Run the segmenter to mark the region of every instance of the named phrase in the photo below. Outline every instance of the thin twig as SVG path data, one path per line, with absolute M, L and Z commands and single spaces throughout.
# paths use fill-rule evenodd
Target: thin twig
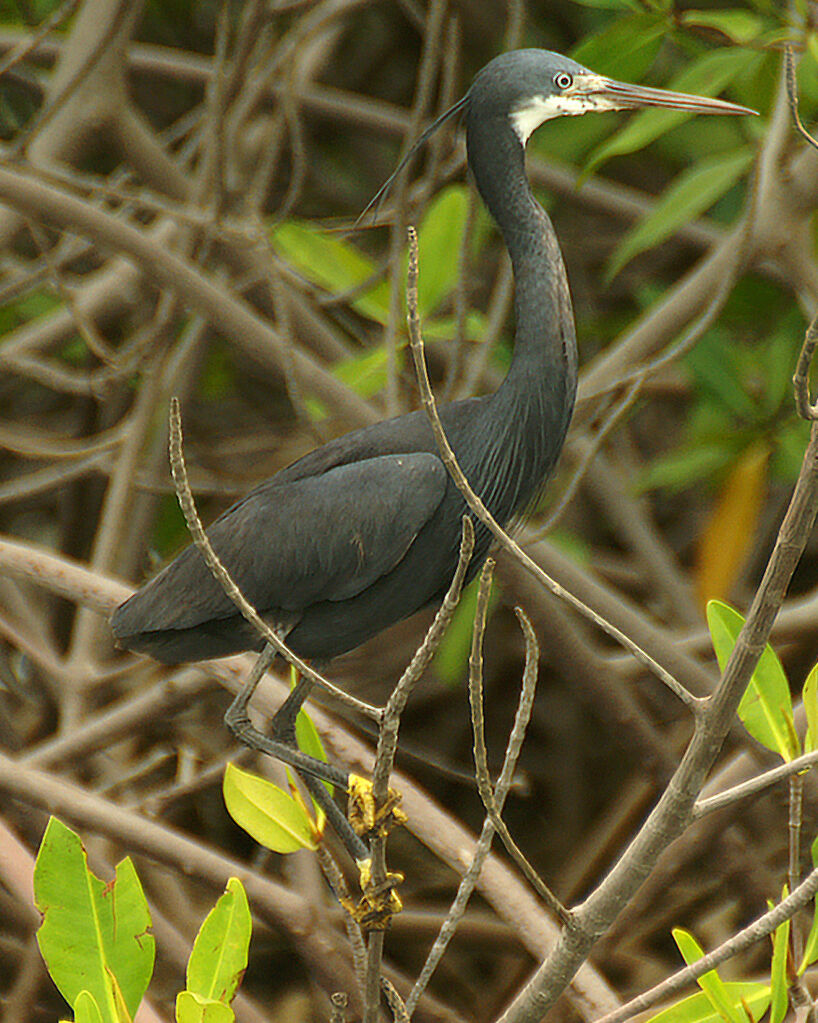
M 474 530 L 470 519 L 464 515 L 458 564 L 448 591 L 423 640 L 394 689 L 383 711 L 379 732 L 377 751 L 372 776 L 372 795 L 376 808 L 384 804 L 388 797 L 388 782 L 394 763 L 401 716 L 409 696 L 425 670 L 438 647 L 456 609 L 474 546 Z M 380 977 L 383 946 L 383 931 L 374 931 L 369 935 L 366 960 L 364 990 L 365 1019 L 376 1019 L 384 979 Z M 371 869 L 373 886 L 381 886 L 387 881 L 386 858 L 386 834 L 376 832 L 371 841 Z M 396 994 L 389 1002 L 394 1016 L 399 998 Z
M 798 358 L 793 380 L 796 408 L 800 417 L 808 421 L 818 420 L 818 402 L 813 403 L 810 398 L 809 381 L 809 376 L 811 364 L 818 342 L 818 314 L 805 331 L 805 338 Z
M 803 799 L 804 779 L 801 774 L 791 775 L 789 782 L 788 846 L 788 891 L 795 891 L 800 882 L 802 873 L 800 844 L 803 815 Z M 796 963 L 800 961 L 803 950 L 803 937 L 795 919 L 793 919 L 790 934 L 792 955 Z
M 818 150 L 818 143 L 806 129 L 801 120 L 799 112 L 799 103 L 795 70 L 794 54 L 791 46 L 786 46 L 784 52 L 785 80 L 792 118 L 799 133 L 806 142 Z
M 694 807 L 693 814 L 696 819 L 745 799 L 796 773 L 806 770 L 818 764 L 818 750 L 803 755 L 733 787 L 710 797 L 697 801 Z
M 169 446 L 171 469 L 178 499 L 188 528 L 195 544 L 212 574 L 242 615 L 257 631 L 260 637 L 297 670 L 300 675 L 329 692 L 345 705 L 377 721 L 381 719 L 382 710 L 349 695 L 319 674 L 290 650 L 271 627 L 261 618 L 256 610 L 246 599 L 212 548 L 198 515 L 188 481 L 182 448 L 182 436 L 179 400 L 174 395 L 170 403 L 169 432 Z
M 344 875 L 324 842 L 319 842 L 316 849 L 316 854 L 320 868 L 340 906 L 348 905 L 351 901 L 351 894 Z M 343 912 L 342 918 L 352 952 L 354 968 L 362 1000 L 364 978 L 366 949 L 359 924 L 349 912 Z
M 485 861 L 490 851 L 495 829 L 491 819 L 486 817 L 470 863 L 460 883 L 455 898 L 418 978 L 406 1001 L 406 1011 L 411 1016 L 458 927 L 480 876 Z M 529 624 L 521 617 L 526 643 L 526 658 L 520 697 L 503 765 L 495 791 L 496 804 L 500 813 L 512 783 L 515 769 L 532 710 L 536 686 L 538 655 L 536 638 Z M 478 593 L 475 617 L 475 633 L 485 627 L 486 609 L 494 563 L 489 559 L 482 570 Z M 478 646 L 483 643 L 481 630 Z
M 564 923 L 569 923 L 570 914 L 542 880 L 519 848 L 502 819 L 491 783 L 485 738 L 483 702 L 483 664 L 482 643 L 485 627 L 489 586 L 481 587 L 474 622 L 469 669 L 469 694 L 474 740 L 474 752 L 475 770 L 478 790 L 489 818 L 495 830 L 500 836 L 508 852 L 526 878 L 551 911 Z M 518 607 L 516 612 L 523 628 L 527 643 L 532 645 L 536 655 L 533 659 L 536 671 L 538 648 L 531 624 Z M 525 733 L 518 737 L 512 736 L 510 743 L 518 741 L 521 746 Z M 480 581 L 491 576 L 484 571 Z
M 409 261 L 407 293 L 409 337 L 423 405 L 429 418 L 442 459 L 452 479 L 472 511 L 491 532 L 500 545 L 510 553 L 552 593 L 591 621 L 631 652 L 636 659 L 659 678 L 695 716 L 699 713 L 703 702 L 693 695 L 662 666 L 620 630 L 599 615 L 545 573 L 511 538 L 496 521 L 482 501 L 474 492 L 459 465 L 441 424 L 428 376 L 419 321 L 417 284 L 418 272 L 418 252 L 416 231 L 409 227 Z

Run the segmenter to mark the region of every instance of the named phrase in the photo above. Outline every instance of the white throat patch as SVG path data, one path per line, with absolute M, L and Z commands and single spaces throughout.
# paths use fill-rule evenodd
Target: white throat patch
M 577 116 L 593 111 L 607 111 L 619 109 L 618 104 L 613 100 L 584 91 L 573 94 L 568 93 L 549 96 L 533 96 L 510 114 L 512 127 L 523 146 L 534 131 L 547 120 L 560 116 Z M 583 75 L 584 84 L 597 76 Z M 576 80 L 575 86 L 580 83 Z

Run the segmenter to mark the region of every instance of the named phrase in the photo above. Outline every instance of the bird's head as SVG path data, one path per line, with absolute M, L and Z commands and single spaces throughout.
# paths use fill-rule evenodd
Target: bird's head
M 652 107 L 660 107 L 704 114 L 751 114 L 753 110 L 723 100 L 679 93 L 620 82 L 594 72 L 561 54 L 539 49 L 523 49 L 502 54 L 485 66 L 477 75 L 467 95 L 467 116 L 469 121 L 502 118 L 506 119 L 523 146 L 534 130 L 546 121 L 558 116 L 574 116 L 590 112 Z
M 436 119 L 421 135 L 359 217 L 359 223 L 370 209 L 377 208 L 402 169 L 432 134 L 453 117 L 464 113 L 468 130 L 482 135 L 487 146 L 498 137 L 496 130 L 499 125 L 508 125 L 523 147 L 533 131 L 546 121 L 558 116 L 583 114 L 588 112 L 657 107 L 704 114 L 756 114 L 751 109 L 719 99 L 624 83 L 596 73 L 574 61 L 555 52 L 532 48 L 507 52 L 493 59 L 478 73 L 467 93 L 455 104 Z

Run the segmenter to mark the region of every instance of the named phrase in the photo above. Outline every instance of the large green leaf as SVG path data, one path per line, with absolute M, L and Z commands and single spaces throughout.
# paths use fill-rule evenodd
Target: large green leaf
M 748 49 L 726 48 L 707 53 L 697 61 L 689 66 L 668 84 L 668 89 L 714 97 L 722 92 L 730 82 L 758 62 L 759 55 Z M 693 116 L 690 112 L 654 108 L 641 111 L 632 117 L 626 126 L 601 145 L 590 157 L 585 168 L 586 174 L 594 171 L 605 161 L 613 156 L 631 153 L 643 148 L 663 134 Z
M 726 986 L 714 969 L 697 978 L 697 982 L 716 1011 L 727 1023 L 747 1023 L 746 1016 L 742 1008 L 734 1003 Z M 675 941 L 686 963 L 690 965 L 703 957 L 704 952 L 692 934 L 680 928 L 675 928 L 672 932 Z
M 713 403 L 724 407 L 738 418 L 751 422 L 756 418 L 758 402 L 748 394 L 747 381 L 742 373 L 741 356 L 735 345 L 730 343 L 731 336 L 715 328 L 688 353 L 685 361 L 695 379 L 696 391 L 701 397 L 713 399 Z M 791 378 L 791 368 L 788 372 Z
M 271 782 L 228 763 L 225 772 L 223 782 L 223 793 L 227 809 L 234 821 L 263 846 L 280 853 L 289 853 L 305 848 L 316 849 L 316 841 L 311 820 L 304 806 Z
M 754 152 L 746 147 L 737 151 L 704 159 L 679 175 L 660 197 L 651 213 L 623 238 L 612 255 L 607 268 L 608 279 L 614 276 L 638 254 L 660 243 L 709 208 L 729 190 L 752 164 Z
M 704 992 L 700 991 L 663 1010 L 651 1018 L 647 1023 L 724 1023 L 724 1018 L 721 1013 L 714 1009 L 710 1000 Z M 751 1010 L 754 1020 L 759 1020 L 766 1011 L 770 1002 L 770 986 L 759 982 L 724 982 L 723 986 L 731 1003 L 738 1008 L 745 1005 Z
M 767 644 L 760 657 L 738 709 L 738 714 L 747 731 L 763 745 L 788 761 L 799 755 L 798 743 L 793 724 L 792 702 L 788 684 L 782 665 L 771 646 Z M 720 669 L 724 670 L 745 620 L 742 615 L 720 600 L 710 600 L 706 606 L 707 621 Z
M 230 877 L 225 891 L 205 919 L 196 937 L 187 968 L 187 990 L 204 998 L 229 1003 L 233 997 L 247 965 L 252 922 L 246 895 L 240 880 Z
M 44 917 L 36 938 L 53 981 L 72 1007 L 82 991 L 88 991 L 95 1001 L 105 1023 L 120 1023 L 111 976 L 116 980 L 129 1014 L 133 1016 L 145 992 L 153 970 L 155 948 L 153 935 L 149 933 L 151 920 L 145 897 L 131 860 L 127 858 L 117 865 L 114 882 L 106 884 L 89 870 L 86 853 L 78 836 L 53 816 L 49 821 L 36 861 L 34 873 L 35 903 Z

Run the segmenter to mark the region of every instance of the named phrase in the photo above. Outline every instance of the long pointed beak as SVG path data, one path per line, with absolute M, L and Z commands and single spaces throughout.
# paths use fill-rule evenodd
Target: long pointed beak
M 692 113 L 737 115 L 756 114 L 757 112 L 749 108 L 719 99 L 688 94 L 620 82 L 606 77 L 593 75 L 588 77 L 592 80 L 581 83 L 577 82 L 580 91 L 590 99 L 602 102 L 618 109 L 628 109 L 646 107 L 656 107 L 680 110 Z

